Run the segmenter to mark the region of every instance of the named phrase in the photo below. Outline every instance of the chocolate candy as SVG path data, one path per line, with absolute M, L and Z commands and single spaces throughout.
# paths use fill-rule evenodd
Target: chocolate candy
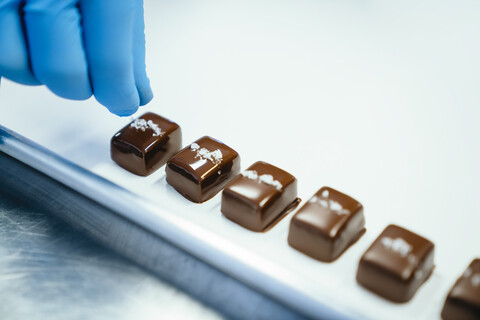
M 444 305 L 441 315 L 444 320 L 476 320 L 480 319 L 480 259 L 474 259 L 471 263 L 462 276 L 458 279 L 449 293 Z
M 211 198 L 219 192 L 240 170 L 240 158 L 237 152 L 226 145 L 208 136 L 204 136 L 182 150 L 169 160 L 166 167 L 166 181 L 185 197 L 194 202 L 201 203 Z
M 181 129 L 177 124 L 153 113 L 146 113 L 130 123 L 114 135 L 111 140 L 111 157 L 118 165 L 135 174 L 142 176 L 146 176 L 152 173 L 166 163 L 169 158 L 180 150 L 181 146 Z
M 288 238 L 289 245 L 298 250 L 312 257 L 321 261 L 329 262 L 334 260 L 338 257 L 365 232 L 365 219 L 363 213 L 363 207 L 358 201 L 340 192 L 328 187 L 323 187 L 295 214 L 291 221 Z
M 372 244 L 362 257 L 359 264 L 357 274 L 357 281 L 366 288 L 394 302 L 405 302 L 411 299 L 417 290 L 428 278 L 432 272 L 434 267 L 434 244 L 428 240 L 418 235 L 396 225 L 389 225 Z
M 297 181 L 295 177 L 285 171 L 265 162 L 260 162 L 255 163 L 235 178 L 225 189 L 222 194 L 221 212 L 229 219 L 252 231 L 261 231 L 272 225 L 291 210 L 298 205 L 299 200 L 297 197 Z

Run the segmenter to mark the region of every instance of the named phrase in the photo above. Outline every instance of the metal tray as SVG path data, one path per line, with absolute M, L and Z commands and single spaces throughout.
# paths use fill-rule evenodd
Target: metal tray
M 149 71 L 157 97 L 145 110 L 156 112 L 179 123 L 183 130 L 185 145 L 206 134 L 221 140 L 241 153 L 243 169 L 258 159 L 270 162 L 294 174 L 299 180 L 299 196 L 306 201 L 320 186 L 327 185 L 353 196 L 365 206 L 367 233 L 339 259 L 329 264 L 318 262 L 290 248 L 286 241 L 290 215 L 267 233 L 253 233 L 234 224 L 220 214 L 218 196 L 201 205 L 188 202 L 165 183 L 163 168 L 148 178 L 136 177 L 116 166 L 109 158 L 109 139 L 130 120 L 113 117 L 93 100 L 81 103 L 57 99 L 44 88 L 26 88 L 3 80 L 0 92 L 0 123 L 34 142 L 3 129 L 0 150 L 36 169 L 230 276 L 304 314 L 314 317 L 325 315 L 342 318 L 401 319 L 437 319 L 448 290 L 470 261 L 479 255 L 480 204 L 477 200 L 480 188 L 479 107 L 480 42 L 472 40 L 480 27 L 478 3 L 452 8 L 446 3 L 435 5 L 436 11 L 432 13 L 427 4 L 382 2 L 361 3 L 316 1 L 258 3 L 252 0 L 234 4 L 212 0 L 192 6 L 146 0 L 148 57 Z M 393 304 L 366 291 L 354 281 L 359 257 L 389 223 L 399 224 L 432 240 L 436 246 L 436 271 L 409 303 Z M 447 31 L 443 20 L 447 15 L 451 22 Z

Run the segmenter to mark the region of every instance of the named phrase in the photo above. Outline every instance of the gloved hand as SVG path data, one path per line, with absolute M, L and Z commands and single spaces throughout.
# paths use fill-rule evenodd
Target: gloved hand
M 0 0 L 0 76 L 27 85 L 45 85 L 54 93 L 65 98 L 79 100 L 88 99 L 93 93 L 98 101 L 107 107 L 111 112 L 121 116 L 132 115 L 140 105 L 144 105 L 152 99 L 153 95 L 145 69 L 145 48 L 143 0 Z

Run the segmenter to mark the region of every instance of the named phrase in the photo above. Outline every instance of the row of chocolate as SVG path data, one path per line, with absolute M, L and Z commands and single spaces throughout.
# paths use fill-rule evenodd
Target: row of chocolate
M 153 113 L 147 113 L 132 122 L 115 134 L 111 141 L 111 157 L 118 165 L 137 175 L 146 176 L 166 164 L 166 181 L 187 199 L 199 203 L 210 199 L 222 190 L 221 211 L 225 217 L 252 231 L 264 231 L 270 228 L 299 204 L 300 200 L 297 196 L 297 180 L 293 175 L 268 163 L 259 161 L 240 174 L 240 158 L 237 152 L 223 143 L 206 136 L 182 149 L 182 136 L 180 127 L 175 123 Z M 411 299 L 417 290 L 430 276 L 434 268 L 434 244 L 428 240 L 399 226 L 389 225 L 365 252 L 360 261 L 357 272 L 357 281 L 366 288 L 392 301 L 405 302 Z M 365 233 L 365 221 L 362 205 L 354 199 L 331 188 L 323 187 L 297 211 L 291 220 L 288 237 L 288 242 L 290 246 L 317 260 L 328 262 L 336 259 Z M 473 262 L 448 295 L 442 314 L 443 319 L 480 319 L 480 259 Z

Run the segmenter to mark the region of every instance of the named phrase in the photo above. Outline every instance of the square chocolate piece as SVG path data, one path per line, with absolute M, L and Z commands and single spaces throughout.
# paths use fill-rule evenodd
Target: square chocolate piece
M 114 135 L 111 140 L 111 158 L 121 167 L 137 175 L 146 176 L 152 173 L 165 164 L 169 158 L 180 150 L 182 137 L 180 127 L 175 123 L 153 113 L 146 113 L 130 123 Z
M 363 212 L 363 206 L 356 200 L 340 192 L 328 187 L 323 187 L 295 214 L 291 221 L 288 238 L 289 245 L 298 250 L 318 260 L 326 262 L 331 262 L 341 255 L 346 249 L 363 235 L 365 231 L 365 220 Z
M 210 137 L 204 136 L 183 149 L 167 162 L 166 171 L 166 178 L 167 182 L 186 198 L 194 202 L 199 203 L 206 201 L 216 195 L 240 171 L 240 158 L 237 152 L 221 142 Z
M 434 244 L 428 240 L 418 235 L 396 225 L 389 225 L 380 235 L 367 250 L 362 257 L 359 263 L 357 274 L 357 281 L 363 286 L 381 296 L 395 302 L 406 302 L 410 300 L 421 285 L 428 279 L 434 268 Z
M 441 315 L 443 320 L 471 320 L 480 319 L 480 259 L 474 259 L 471 263 L 462 276 L 458 279 L 449 293 L 444 305 Z
M 262 231 L 280 219 L 297 205 L 299 201 L 297 197 L 297 181 L 295 177 L 285 171 L 265 162 L 259 161 L 250 166 L 246 171 L 236 177 L 224 190 L 222 194 L 221 212 L 229 219 L 252 231 Z

